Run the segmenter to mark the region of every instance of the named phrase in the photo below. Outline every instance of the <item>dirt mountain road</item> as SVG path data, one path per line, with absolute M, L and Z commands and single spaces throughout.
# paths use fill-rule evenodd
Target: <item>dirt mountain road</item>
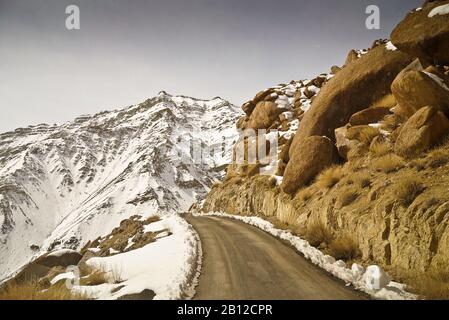
M 202 300 L 213 300 L 217 299 L 230 300 L 281 300 L 285 299 L 302 300 L 343 300 L 366 299 L 365 295 L 345 286 L 345 284 L 309 262 L 292 248 L 279 240 L 255 227 L 243 223 L 239 221 L 218 217 L 194 217 L 189 215 L 185 218 L 191 223 L 200 235 L 203 251 L 203 265 L 195 299 Z

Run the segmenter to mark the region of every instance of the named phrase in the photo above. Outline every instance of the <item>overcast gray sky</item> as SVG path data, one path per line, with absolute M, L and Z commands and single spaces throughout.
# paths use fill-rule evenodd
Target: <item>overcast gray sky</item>
M 0 0 L 0 132 L 31 124 L 65 122 L 81 114 L 113 109 L 141 102 L 163 90 L 173 94 L 181 94 L 204 98 L 219 96 L 239 105 L 263 88 L 294 79 L 308 78 L 329 70 L 331 65 L 343 63 L 347 53 L 352 48 L 364 48 L 370 46 L 375 39 L 388 37 L 392 29 L 409 10 L 420 5 L 422 0 L 234 0 Z M 81 13 L 81 30 L 69 31 L 65 28 L 65 7 L 70 4 L 79 5 Z M 377 4 L 381 10 L 381 30 L 366 30 L 365 25 L 365 8 L 370 4 Z

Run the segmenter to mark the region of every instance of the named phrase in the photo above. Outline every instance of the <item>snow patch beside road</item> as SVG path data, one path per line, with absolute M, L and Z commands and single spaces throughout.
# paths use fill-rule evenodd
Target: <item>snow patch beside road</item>
M 161 221 L 154 223 L 151 229 L 155 231 L 165 229 L 170 230 L 171 234 L 141 248 L 107 257 L 95 257 L 87 260 L 87 264 L 91 267 L 98 270 L 105 270 L 120 277 L 120 282 L 115 284 L 104 284 L 96 286 L 76 286 L 73 290 L 85 293 L 95 299 L 110 300 L 133 294 L 138 294 L 146 290 L 152 290 L 155 294 L 154 299 L 162 300 L 183 299 L 189 299 L 193 297 L 201 268 L 201 260 L 202 256 L 201 245 L 198 234 L 183 218 L 176 214 L 170 214 L 161 217 Z
M 204 214 L 194 213 L 194 216 L 214 216 L 235 219 L 256 227 L 280 239 L 287 241 L 307 259 L 327 272 L 351 285 L 356 289 L 366 293 L 375 299 L 394 300 L 414 300 L 418 297 L 410 293 L 405 290 L 405 285 L 390 280 L 390 278 L 379 266 L 369 266 L 366 271 L 363 267 L 357 264 L 353 264 L 351 269 L 347 268 L 345 263 L 341 260 L 337 261 L 333 257 L 326 255 L 322 252 L 309 244 L 306 240 L 294 235 L 289 231 L 277 229 L 269 222 L 259 217 L 231 215 L 219 212 L 213 212 Z

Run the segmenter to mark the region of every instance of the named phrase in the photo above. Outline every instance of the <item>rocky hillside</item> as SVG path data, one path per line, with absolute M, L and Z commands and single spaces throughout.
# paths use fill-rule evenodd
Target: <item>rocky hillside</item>
M 223 99 L 203 100 L 180 96 L 173 96 L 161 91 L 159 95 L 140 104 L 110 112 L 104 112 L 91 116 L 83 116 L 63 125 L 39 125 L 0 134 L 0 256 L 9 258 L 0 261 L 0 278 L 28 262 L 32 256 L 38 256 L 49 249 L 61 247 L 76 249 L 81 247 L 85 242 L 107 234 L 123 220 L 137 214 L 149 215 L 162 211 L 166 212 L 187 210 L 191 203 L 204 197 L 213 183 L 223 177 L 225 164 L 230 162 L 230 152 L 226 150 L 226 142 L 232 144 L 236 135 L 235 122 L 243 112 Z M 193 146 L 202 146 L 203 153 L 192 158 Z M 206 147 L 215 148 L 216 152 L 207 152 Z
M 391 34 L 391 40 L 377 40 L 368 50 L 351 50 L 343 67 L 332 67 L 331 76 L 322 75 L 311 81 L 291 83 L 290 87 L 278 86 L 262 91 L 242 107 L 246 114 L 237 124 L 241 128 L 279 130 L 279 159 L 275 176 L 262 175 L 266 162 L 259 157 L 257 163 L 234 163 L 229 167 L 224 183 L 214 186 L 203 204 L 203 211 L 223 211 L 234 214 L 263 216 L 293 230 L 321 249 L 348 262 L 375 263 L 381 265 L 395 276 L 430 297 L 448 296 L 449 283 L 443 281 L 449 261 L 449 195 L 446 190 L 449 183 L 449 144 L 445 138 L 449 133 L 449 1 L 426 1 L 423 6 L 410 12 Z M 251 140 L 243 137 L 236 147 L 242 142 L 247 150 Z M 284 96 L 288 97 L 289 104 L 283 104 Z

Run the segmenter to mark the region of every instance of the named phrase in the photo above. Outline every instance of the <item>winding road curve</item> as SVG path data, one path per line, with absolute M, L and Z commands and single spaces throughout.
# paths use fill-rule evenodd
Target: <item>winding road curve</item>
M 309 262 L 290 246 L 257 228 L 236 220 L 218 217 L 194 217 L 190 215 L 185 217 L 197 231 L 201 238 L 203 253 L 203 265 L 195 299 L 202 300 L 322 300 L 352 300 L 366 299 L 365 295 L 348 287 L 341 281 L 333 277 Z

